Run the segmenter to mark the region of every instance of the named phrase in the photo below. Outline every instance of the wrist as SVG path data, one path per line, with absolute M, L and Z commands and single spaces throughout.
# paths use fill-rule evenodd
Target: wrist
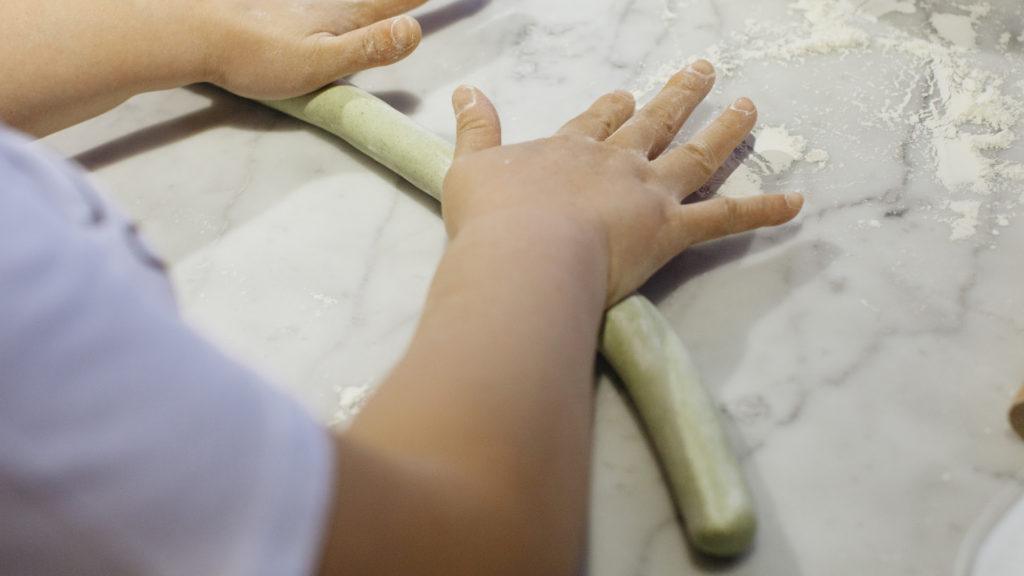
M 606 240 L 596 227 L 587 226 L 581 219 L 541 210 L 525 209 L 480 217 L 460 227 L 449 248 L 485 260 L 494 274 L 511 276 L 516 281 L 545 290 L 555 286 L 568 290 L 588 309 L 602 311 L 608 284 L 608 253 Z
M 140 3 L 135 3 L 137 15 L 131 30 L 136 33 L 133 47 L 144 47 L 144 57 L 135 59 L 137 63 L 129 72 L 132 76 L 132 85 L 137 86 L 139 92 L 169 89 L 207 81 L 213 76 L 210 63 L 210 40 L 216 37 L 216 30 L 208 24 L 211 18 L 211 3 L 204 0 L 180 2 L 165 2 L 158 0 L 150 0 Z

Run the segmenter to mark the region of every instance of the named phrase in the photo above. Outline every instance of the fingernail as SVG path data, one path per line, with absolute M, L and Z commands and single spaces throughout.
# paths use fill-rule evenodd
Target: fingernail
M 460 85 L 455 91 L 453 95 L 453 106 L 455 113 L 457 119 L 460 116 L 466 111 L 474 107 L 477 103 L 477 88 L 467 85 Z
M 802 207 L 803 201 L 803 195 L 796 193 L 788 193 L 784 195 L 784 200 L 788 208 L 798 208 Z
M 715 78 L 715 72 L 713 66 L 705 60 L 701 59 L 692 63 L 687 66 L 686 70 L 705 79 Z
M 736 100 L 730 105 L 730 109 L 744 114 L 748 116 L 754 113 L 756 109 L 754 103 L 747 98 L 743 97 Z
M 418 23 L 412 18 L 403 15 L 392 20 L 390 31 L 394 47 L 400 50 L 404 50 L 413 45 L 416 41 L 416 34 L 418 27 Z

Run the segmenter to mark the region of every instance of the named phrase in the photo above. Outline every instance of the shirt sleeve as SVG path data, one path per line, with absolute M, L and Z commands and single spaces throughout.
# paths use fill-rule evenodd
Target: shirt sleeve
M 333 464 L 329 436 L 299 404 L 201 339 L 179 317 L 162 270 L 137 239 L 133 227 L 87 185 L 83 177 L 67 164 L 0 129 L 0 565 L 4 574 L 296 576 L 312 572 L 325 526 Z

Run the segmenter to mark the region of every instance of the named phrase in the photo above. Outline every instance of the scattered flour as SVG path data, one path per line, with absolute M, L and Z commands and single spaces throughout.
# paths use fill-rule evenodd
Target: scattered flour
M 876 19 L 887 14 L 895 12 L 907 14 L 911 14 L 916 12 L 915 0 L 868 0 L 859 7 L 860 12 L 870 19 Z
M 808 140 L 800 135 L 791 134 L 785 126 L 763 126 L 755 131 L 755 140 L 753 153 L 746 163 L 739 165 L 732 174 L 717 191 L 718 195 L 728 197 L 745 197 L 763 194 L 763 180 L 765 176 L 782 174 L 790 170 L 798 162 L 803 161 L 820 164 L 826 162 L 829 156 L 826 151 L 819 149 L 807 152 Z M 813 153 L 813 158 L 808 157 Z
M 952 4 L 945 12 L 932 14 L 928 21 L 932 29 L 922 38 L 895 27 L 881 27 L 875 23 L 886 14 L 912 14 L 918 12 L 918 0 L 795 0 L 788 5 L 798 18 L 787 23 L 747 21 L 744 31 L 709 49 L 703 56 L 713 63 L 722 78 L 742 73 L 745 64 L 756 60 L 795 65 L 817 55 L 869 52 L 876 54 L 898 53 L 910 59 L 893 99 L 881 110 L 869 111 L 864 122 L 881 124 L 911 132 L 910 144 L 927 150 L 936 183 L 948 196 L 936 198 L 937 220 L 951 224 L 951 239 L 963 240 L 974 236 L 980 218 L 1004 218 L 993 192 L 1012 182 L 1024 181 L 1024 165 L 997 161 L 994 152 L 1011 148 L 1019 140 L 1013 129 L 1024 116 L 1024 101 L 1004 92 L 1005 70 L 987 70 L 970 57 L 976 53 L 978 24 L 992 9 L 986 2 Z M 742 196 L 763 193 L 764 176 L 784 172 L 801 160 L 824 168 L 831 159 L 826 151 L 810 147 L 808 140 L 790 134 L 783 126 L 760 130 L 754 154 L 718 189 L 721 195 Z M 639 100 L 664 83 L 679 67 L 677 62 L 659 67 L 633 93 Z M 970 193 L 992 200 L 952 200 Z M 1012 35 L 1003 32 L 999 46 L 1008 47 Z M 1015 88 L 1024 91 L 1024 81 L 1017 81 Z M 1015 40 L 1024 42 L 1024 32 Z M 1024 205 L 1024 193 L 1020 195 L 1019 203 Z
M 975 234 L 978 223 L 979 212 L 981 205 L 981 201 L 971 200 L 965 200 L 961 201 L 951 201 L 948 206 L 951 211 L 959 216 L 951 220 L 950 224 L 952 229 L 950 239 L 953 240 L 961 240 L 969 238 Z
M 321 293 L 310 293 L 311 298 L 320 303 L 326 305 L 335 305 L 339 303 L 339 300 Z
M 759 195 L 764 193 L 762 177 L 757 174 L 746 164 L 741 164 L 717 191 L 718 195 L 725 197 L 739 198 Z
M 930 23 L 940 37 L 952 44 L 966 48 L 976 48 L 976 42 L 977 34 L 974 29 L 975 20 L 971 15 L 936 13 L 930 17 Z
M 761 162 L 765 171 L 776 174 L 789 170 L 795 162 L 804 158 L 808 143 L 807 139 L 798 135 L 791 135 L 785 126 L 766 126 L 756 133 L 755 155 L 755 161 Z
M 358 414 L 372 395 L 372 388 L 367 384 L 364 385 L 352 386 L 342 388 L 336 386 L 335 390 L 339 395 L 339 404 L 330 425 L 347 424 L 354 416 Z
M 1006 178 L 1018 181 L 1024 181 L 1024 165 L 1013 163 L 1003 163 L 996 169 Z
M 827 163 L 830 157 L 827 151 L 817 148 L 809 151 L 803 158 L 808 162 L 823 165 Z
M 936 180 L 950 194 L 969 192 L 989 197 L 997 185 L 1013 180 L 1017 171 L 1009 164 L 998 164 L 991 151 L 1010 149 L 1019 139 L 1012 130 L 1024 114 L 1024 102 L 1005 94 L 1003 90 L 1004 78 L 999 74 L 979 68 L 968 60 L 961 46 L 946 46 L 939 43 L 907 38 L 892 38 L 885 41 L 886 45 L 913 56 L 920 62 L 927 81 L 926 108 L 908 117 L 906 122 L 913 128 L 917 140 L 928 144 Z M 967 226 L 966 215 L 960 214 L 951 221 L 953 239 L 962 240 L 973 236 L 974 226 Z M 985 10 L 973 10 L 970 17 L 972 21 Z M 950 203 L 947 208 L 954 209 L 962 204 Z

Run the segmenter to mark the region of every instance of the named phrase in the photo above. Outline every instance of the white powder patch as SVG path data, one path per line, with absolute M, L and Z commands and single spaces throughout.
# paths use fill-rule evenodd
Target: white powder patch
M 790 134 L 785 126 L 765 126 L 756 133 L 756 141 L 755 145 L 756 159 L 764 164 L 763 168 L 767 173 L 778 174 L 790 169 L 794 163 L 804 158 L 808 143 L 807 139 L 802 136 Z
M 928 105 L 924 111 L 909 119 L 919 138 L 929 142 L 936 180 L 950 193 L 969 190 L 982 195 L 990 195 L 994 185 L 1005 179 L 996 168 L 991 151 L 1009 149 L 1018 140 L 1011 129 L 1019 120 L 1024 110 L 1024 103 L 1003 93 L 1003 77 L 976 67 L 957 51 L 937 43 L 913 40 L 899 43 L 897 48 L 920 59 L 929 78 Z
M 338 304 L 339 300 L 321 293 L 310 293 L 311 298 L 320 303 L 329 306 Z
M 882 225 L 880 221 L 876 219 L 864 220 L 866 219 L 862 219 L 857 222 L 858 227 L 862 229 L 867 228 L 875 228 L 873 229 L 881 228 Z
M 830 157 L 827 151 L 818 148 L 808 151 L 804 158 L 808 162 L 823 165 L 828 162 Z
M 339 393 L 339 402 L 338 407 L 331 422 L 331 426 L 347 424 L 354 416 L 358 414 L 372 395 L 372 388 L 367 384 L 363 385 L 344 387 L 335 387 L 335 392 Z
M 862 29 L 849 24 L 850 16 L 856 13 L 856 9 L 847 3 L 818 0 L 797 0 L 789 5 L 792 9 L 802 11 L 807 22 L 802 29 L 811 31 L 806 35 L 785 35 L 780 38 L 768 39 L 758 36 L 766 31 L 771 31 L 772 27 L 766 23 L 750 23 L 748 27 L 749 33 L 746 44 L 738 49 L 738 57 L 745 60 L 762 60 L 767 59 L 785 61 L 802 60 L 808 56 L 833 53 L 868 47 L 870 40 L 870 35 Z
M 998 171 L 1006 178 L 1018 181 L 1024 181 L 1024 165 L 1015 163 L 1005 163 L 999 166 Z
M 753 153 L 744 164 L 739 165 L 719 189 L 716 194 L 725 197 L 745 197 L 763 194 L 763 176 L 777 175 L 791 170 L 794 164 L 802 160 L 824 164 L 828 159 L 828 153 L 816 148 L 814 161 L 806 158 L 808 140 L 801 135 L 793 134 L 784 126 L 764 126 L 755 131 L 755 141 Z
M 763 194 L 763 179 L 745 164 L 741 164 L 724 183 L 717 192 L 718 196 L 735 198 L 748 197 Z
M 952 14 L 936 13 L 931 16 L 930 23 L 940 37 L 950 42 L 955 45 L 967 48 L 976 48 L 976 43 L 977 35 L 974 29 L 974 20 L 971 16 Z
M 971 237 L 975 234 L 978 223 L 978 217 L 981 205 L 981 201 L 971 200 L 964 201 L 954 201 L 950 202 L 948 207 L 954 214 L 959 215 L 950 222 L 951 230 L 950 240 L 964 240 Z
M 1003 69 L 988 69 L 971 56 L 976 54 L 977 31 L 992 8 L 986 2 L 952 4 L 947 11 L 930 15 L 926 29 L 915 35 L 902 28 L 880 26 L 877 21 L 886 15 L 911 14 L 918 12 L 917 0 L 795 0 L 788 5 L 798 18 L 780 22 L 748 20 L 743 30 L 708 50 L 704 56 L 714 64 L 721 78 L 742 74 L 749 61 L 797 64 L 820 55 L 842 56 L 858 52 L 880 57 L 895 52 L 910 60 L 900 74 L 900 81 L 881 109 L 867 110 L 862 124 L 884 126 L 910 134 L 909 146 L 926 151 L 931 166 L 922 166 L 938 185 L 935 218 L 951 226 L 951 238 L 962 240 L 974 234 L 978 213 L 1005 212 L 1006 196 L 1024 177 L 1024 166 L 998 160 L 998 152 L 1013 147 L 1019 140 L 1014 130 L 1024 115 L 1024 80 L 1016 80 Z M 718 192 L 723 195 L 747 195 L 763 192 L 764 177 L 787 171 L 798 161 L 818 164 L 823 172 L 830 155 L 806 140 L 786 140 L 781 133 L 761 130 L 755 152 Z M 634 94 L 639 100 L 654 91 L 681 67 L 679 63 L 668 63 L 641 79 Z M 1013 35 L 1005 31 L 999 38 L 999 45 L 1007 49 Z M 963 194 L 977 194 L 981 199 L 963 200 Z M 1011 95 L 1005 79 L 1014 83 Z M 1024 32 L 1015 41 L 1024 43 Z M 1024 192 L 1017 201 L 1024 205 Z
M 907 14 L 916 13 L 915 0 L 866 0 L 859 9 L 862 13 L 871 18 L 877 18 L 893 12 Z
M 936 133 L 933 138 L 933 150 L 936 156 L 937 178 L 949 191 L 968 187 L 978 194 L 987 195 L 991 193 L 994 160 L 981 152 L 987 150 L 1008 148 L 1015 140 L 1012 132 L 1006 130 L 996 134 L 977 134 L 962 133 L 955 130 L 948 130 L 943 133 Z

